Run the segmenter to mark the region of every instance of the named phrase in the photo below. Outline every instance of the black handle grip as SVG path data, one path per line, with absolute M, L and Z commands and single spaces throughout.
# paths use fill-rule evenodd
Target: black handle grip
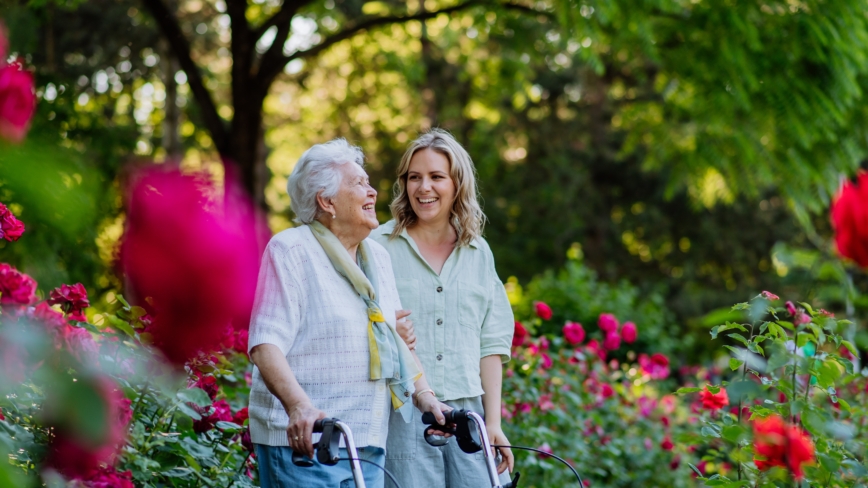
M 427 425 L 439 425 L 435 418 L 434 414 L 430 412 L 425 412 L 422 416 L 422 422 Z M 445 423 L 448 424 L 455 423 L 455 417 L 456 409 L 448 412 L 443 412 L 445 419 Z
M 316 420 L 313 425 L 313 428 L 312 432 L 315 433 L 322 433 L 323 431 L 323 421 L 326 419 L 319 419 L 321 420 Z

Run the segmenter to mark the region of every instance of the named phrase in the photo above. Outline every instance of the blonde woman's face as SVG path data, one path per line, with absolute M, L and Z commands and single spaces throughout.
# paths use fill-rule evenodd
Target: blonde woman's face
M 455 184 L 450 174 L 450 163 L 446 156 L 436 151 L 429 149 L 422 149 L 414 154 L 410 162 L 407 177 L 407 191 L 412 208 L 420 222 L 432 223 L 441 220 L 449 220 L 453 204 L 457 193 Z

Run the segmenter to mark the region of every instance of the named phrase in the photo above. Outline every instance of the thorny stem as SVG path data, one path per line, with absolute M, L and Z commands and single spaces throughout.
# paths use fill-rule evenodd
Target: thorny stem
M 146 380 L 139 393 L 139 397 L 136 402 L 132 409 L 133 413 L 136 413 L 138 408 L 141 404 L 149 386 L 149 380 Z

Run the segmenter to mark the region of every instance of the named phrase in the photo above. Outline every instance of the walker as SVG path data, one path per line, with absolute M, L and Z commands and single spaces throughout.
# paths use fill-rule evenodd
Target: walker
M 350 461 L 356 488 L 366 488 L 364 477 L 351 429 L 348 425 L 337 419 L 327 418 L 314 422 L 313 433 L 323 433 L 315 447 L 317 460 L 323 465 L 334 466 L 341 460 L 346 460 Z M 305 467 L 310 467 L 314 465 L 310 459 L 303 455 L 293 451 L 292 461 L 296 466 Z M 343 436 L 349 458 L 340 458 L 340 440 Z
M 424 436 L 429 445 L 435 446 L 443 446 L 449 442 L 449 438 L 433 434 L 432 431 L 440 431 L 455 436 L 462 451 L 469 454 L 473 454 L 482 450 L 486 464 L 492 488 L 517 488 L 520 477 L 520 473 L 516 471 L 513 479 L 504 485 L 500 484 L 496 466 L 495 456 L 492 452 L 492 447 L 499 448 L 501 447 L 526 450 L 544 454 L 561 462 L 569 468 L 577 479 L 580 487 L 584 487 L 583 481 L 576 470 L 565 460 L 556 455 L 533 448 L 520 446 L 492 445 L 488 437 L 483 417 L 477 413 L 469 410 L 460 409 L 444 413 L 446 425 L 437 424 L 433 414 L 427 412 L 422 415 L 422 422 L 429 426 L 424 429 Z

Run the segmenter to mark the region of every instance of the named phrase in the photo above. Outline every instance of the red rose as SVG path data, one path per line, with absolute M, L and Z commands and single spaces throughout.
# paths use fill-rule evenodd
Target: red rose
M 34 81 L 32 73 L 23 70 L 19 64 L 15 63 L 0 67 L 0 137 L 15 142 L 22 141 L 28 129 L 30 121 L 34 113 L 36 100 L 34 92 Z
M 706 385 L 705 389 L 700 392 L 700 397 L 703 407 L 706 409 L 714 411 L 719 410 L 728 405 L 729 405 L 729 398 L 726 389 L 721 387 L 718 393 L 712 393 Z
M 626 343 L 631 344 L 636 341 L 637 335 L 637 329 L 636 325 L 632 322 L 626 322 L 622 325 L 621 332 L 621 339 Z
M 6 419 L 2 412 L 2 409 L 0 409 L 0 421 L 5 421 Z
M 675 470 L 679 467 L 681 458 L 680 455 L 676 455 L 669 464 L 670 470 Z
M 814 460 L 814 447 L 810 439 L 799 427 L 785 424 L 779 416 L 773 415 L 763 419 L 758 419 L 754 423 L 755 452 L 761 459 L 756 459 L 755 463 L 760 470 L 766 470 L 773 466 L 786 467 L 791 471 L 796 479 L 801 479 L 803 475 L 802 466 Z
M 206 392 L 213 402 L 214 401 L 219 391 L 219 386 L 217 385 L 217 381 L 215 377 L 210 375 L 205 376 L 201 373 L 196 371 L 197 378 L 193 383 L 188 383 L 188 387 L 194 387 L 199 388 Z
M 614 390 L 610 384 L 606 383 L 602 383 L 600 386 L 600 395 L 601 395 L 603 399 L 607 399 L 614 395 Z
M 213 407 L 213 411 L 207 416 L 203 414 L 201 420 L 194 420 L 193 425 L 194 431 L 198 433 L 203 433 L 213 429 L 217 422 L 222 421 L 232 422 L 232 415 L 230 405 L 224 400 L 219 400 L 213 403 L 212 407 L 205 407 L 204 412 L 210 411 Z
M 598 326 L 602 331 L 607 332 L 616 332 L 619 326 L 619 322 L 613 314 L 605 313 L 599 316 L 598 321 Z
M 239 425 L 243 425 L 245 421 L 249 418 L 248 407 L 244 407 L 234 414 L 232 421 Z
M 228 181 L 224 199 L 217 201 L 209 200 L 206 182 L 200 177 L 181 174 L 179 170 L 162 171 L 153 169 L 140 176 L 133 186 L 128 206 L 127 225 L 120 254 L 122 267 L 129 281 L 131 293 L 139 303 L 150 297 L 154 308 L 154 322 L 148 330 L 154 346 L 160 350 L 170 362 L 180 365 L 202 352 L 220 350 L 225 338 L 225 324 L 249 324 L 261 253 L 258 244 L 268 239 L 258 239 L 255 230 L 259 218 L 250 202 L 240 198 L 232 180 Z
M 239 330 L 235 337 L 233 348 L 237 353 L 247 354 L 248 350 L 249 334 L 248 330 Z
M 860 172 L 855 183 L 845 182 L 840 192 L 834 200 L 831 209 L 831 218 L 835 236 L 836 247 L 841 255 L 854 261 L 861 267 L 868 267 L 868 212 L 868 176 L 867 172 Z
M 514 334 L 512 340 L 512 346 L 515 347 L 520 346 L 524 344 L 529 334 L 526 328 L 518 321 L 514 321 Z
M 545 303 L 540 301 L 535 301 L 534 306 L 535 312 L 537 316 L 544 320 L 551 320 L 553 312 L 551 308 Z
M 80 282 L 73 285 L 64 284 L 50 292 L 48 303 L 52 305 L 60 304 L 63 311 L 68 314 L 70 319 L 80 321 L 86 321 L 86 317 L 83 315 L 82 310 L 90 306 L 88 301 L 86 289 Z
M 661 443 L 660 445 L 663 450 L 669 451 L 673 450 L 674 446 L 674 445 L 670 437 L 667 435 Z
M 569 344 L 574 345 L 580 344 L 584 340 L 585 336 L 585 331 L 580 323 L 572 322 L 566 322 L 563 328 L 563 333 L 566 340 Z
M 608 350 L 617 350 L 620 346 L 621 339 L 617 331 L 611 331 L 607 332 L 603 342 L 603 347 Z
M 605 348 L 600 345 L 596 339 L 592 339 L 587 342 L 586 349 L 587 351 L 596 355 L 600 358 L 601 361 L 605 361 L 607 353 Z
M 548 458 L 550 454 L 554 454 L 552 449 L 547 442 L 543 444 L 538 449 L 543 452 L 538 452 L 537 455 L 539 458 L 544 459 Z
M 23 223 L 15 217 L 12 213 L 4 204 L 0 203 L 0 237 L 10 242 L 17 241 L 25 231 L 25 227 Z
M 6 263 L 0 263 L 0 303 L 5 304 L 15 303 L 19 304 L 28 305 L 36 301 L 35 293 L 37 285 L 34 279 L 25 274 L 20 272 Z
M 545 369 L 549 369 L 553 366 L 553 362 L 550 356 L 546 353 L 542 353 L 542 367 Z

